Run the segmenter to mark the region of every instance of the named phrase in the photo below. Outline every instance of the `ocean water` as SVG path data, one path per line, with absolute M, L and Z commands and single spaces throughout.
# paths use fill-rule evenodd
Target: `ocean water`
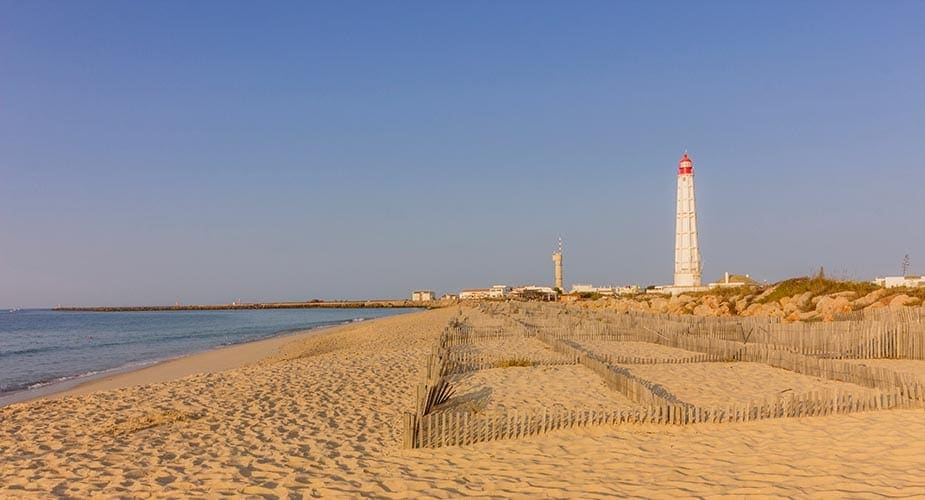
M 136 368 L 188 354 L 299 331 L 410 312 L 409 309 L 270 309 L 264 310 L 175 311 L 153 312 L 70 312 L 47 310 L 0 310 L 0 405 L 20 400 L 24 396 L 54 385 L 75 384 L 87 378 Z

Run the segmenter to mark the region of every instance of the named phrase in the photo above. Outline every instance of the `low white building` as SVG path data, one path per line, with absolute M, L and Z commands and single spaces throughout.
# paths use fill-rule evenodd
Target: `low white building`
M 639 285 L 607 286 L 600 287 L 589 284 L 574 284 L 571 289 L 570 294 L 576 294 L 589 293 L 596 294 L 607 297 L 622 295 L 634 295 L 640 293 L 640 289 Z
M 435 292 L 430 290 L 417 290 L 412 292 L 412 296 L 411 300 L 415 302 L 422 302 L 431 301 L 435 300 L 436 296 Z
M 732 274 L 725 272 L 724 277 L 708 285 L 711 288 L 732 288 L 746 286 L 757 286 L 759 283 L 755 280 L 751 278 L 749 274 L 740 275 Z
M 513 288 L 510 293 L 511 297 L 526 300 L 536 300 L 555 301 L 558 297 L 558 293 L 553 288 L 544 286 L 523 286 L 521 287 Z
M 493 285 L 489 290 L 489 298 L 497 299 L 501 299 L 505 298 L 509 295 L 511 291 L 511 287 L 506 285 Z
M 490 297 L 491 289 L 465 289 L 460 291 L 459 297 L 461 300 L 478 299 L 486 299 Z
M 635 295 L 640 293 L 640 289 L 639 285 L 623 285 L 625 286 L 615 287 L 614 291 L 616 295 Z
M 573 284 L 570 293 L 573 294 L 579 294 L 586 293 L 597 294 L 603 296 L 614 296 L 616 293 L 616 287 L 610 286 L 599 287 L 589 284 Z
M 925 276 L 910 276 L 877 277 L 872 283 L 887 288 L 906 287 L 913 288 L 925 286 Z

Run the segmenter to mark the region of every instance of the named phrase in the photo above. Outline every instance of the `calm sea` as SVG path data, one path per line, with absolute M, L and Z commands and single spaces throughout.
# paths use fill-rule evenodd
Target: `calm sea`
M 281 310 L 242 310 L 142 312 L 63 312 L 48 310 L 22 310 L 11 312 L 0 310 L 0 405 L 23 399 L 28 395 L 49 390 L 49 386 L 74 385 L 86 378 L 140 367 L 160 361 L 214 348 L 256 340 L 298 331 L 410 312 L 406 309 L 285 309 Z

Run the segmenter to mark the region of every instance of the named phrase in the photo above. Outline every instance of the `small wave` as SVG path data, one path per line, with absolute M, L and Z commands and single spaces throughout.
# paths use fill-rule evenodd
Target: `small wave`
M 50 379 L 34 383 L 23 388 L 30 390 L 36 389 L 59 383 L 80 378 L 93 376 L 104 372 L 107 370 L 95 370 L 75 375 L 63 376 Z
M 36 382 L 10 385 L 0 388 L 0 395 L 22 391 L 30 391 L 53 385 L 59 384 L 71 381 L 103 375 L 125 372 L 137 369 L 174 358 L 159 358 L 154 359 L 130 362 L 119 366 L 104 369 L 87 371 L 82 373 L 59 376 L 41 380 Z
M 9 356 L 27 354 L 33 354 L 53 351 L 57 350 L 61 350 L 61 346 L 49 346 L 45 347 L 41 347 L 24 349 L 19 350 L 5 351 L 0 352 L 0 358 Z

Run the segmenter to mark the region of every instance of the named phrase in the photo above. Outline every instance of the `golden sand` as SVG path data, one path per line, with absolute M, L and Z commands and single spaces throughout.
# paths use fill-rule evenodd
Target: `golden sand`
M 179 496 L 247 495 L 288 496 L 480 497 L 551 497 L 769 495 L 832 498 L 885 495 L 925 496 L 925 411 L 886 411 L 803 419 L 781 419 L 738 424 L 709 424 L 684 427 L 631 426 L 559 431 L 545 436 L 440 449 L 400 450 L 402 412 L 414 406 L 415 384 L 421 379 L 424 359 L 455 308 L 379 319 L 292 338 L 278 343 L 241 345 L 235 362 L 211 352 L 109 379 L 103 385 L 81 387 L 75 392 L 99 391 L 0 407 L 0 497 Z M 548 397 L 579 405 L 585 399 L 613 397 L 580 367 L 543 367 Z M 497 404 L 529 405 L 535 398 L 516 390 L 533 367 L 484 370 L 470 377 L 465 391 L 491 387 Z M 755 394 L 798 382 L 786 371 L 764 372 L 754 389 Z M 697 390 L 674 374 L 658 376 L 676 391 Z M 690 376 L 708 376 L 692 366 Z M 710 398 L 712 389 L 704 387 L 701 397 Z
M 448 409 L 472 410 L 489 413 L 499 410 L 531 411 L 554 410 L 601 410 L 637 406 L 619 392 L 609 389 L 601 378 L 589 369 L 579 365 L 496 368 L 466 373 L 453 376 L 451 383 L 455 390 L 455 398 L 447 402 Z

